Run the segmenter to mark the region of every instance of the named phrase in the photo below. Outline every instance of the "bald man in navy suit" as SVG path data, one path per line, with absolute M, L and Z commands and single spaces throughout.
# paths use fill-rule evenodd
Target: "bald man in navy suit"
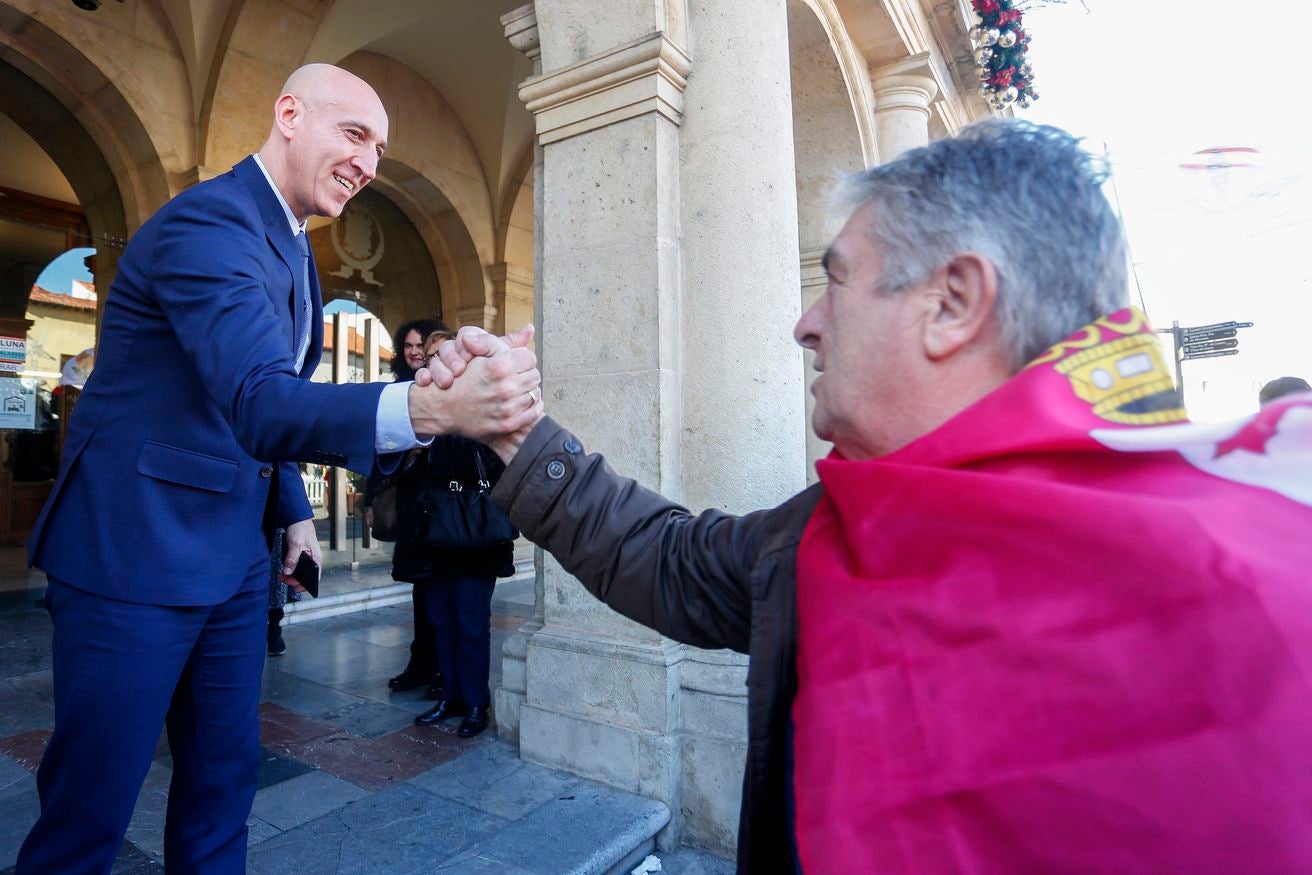
M 448 387 L 407 383 L 332 385 L 309 383 L 322 351 L 322 305 L 305 229 L 309 215 L 337 217 L 348 200 L 373 179 L 388 138 L 388 117 L 374 89 L 355 76 L 329 65 L 311 65 L 294 72 L 277 100 L 272 131 L 258 154 L 173 199 L 137 231 L 124 253 L 105 305 L 96 366 L 69 426 L 59 478 L 30 538 L 29 556 L 47 575 L 53 625 L 55 730 L 38 772 L 41 814 L 19 853 L 18 873 L 106 873 L 113 864 L 162 729 L 166 725 L 173 764 L 165 837 L 165 863 L 170 873 L 244 872 L 248 813 L 255 793 L 259 761 L 258 713 L 267 603 L 269 531 L 287 528 L 286 575 L 303 552 L 320 559 L 311 512 L 295 462 L 315 462 L 360 470 L 447 432 L 486 440 L 516 431 L 542 413 L 529 327 Z

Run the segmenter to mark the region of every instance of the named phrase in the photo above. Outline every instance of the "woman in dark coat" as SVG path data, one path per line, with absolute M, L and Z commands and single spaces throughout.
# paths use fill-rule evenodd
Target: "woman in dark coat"
M 423 605 L 434 632 L 437 665 L 446 683 L 441 700 L 414 720 L 419 725 L 432 725 L 452 717 L 463 717 L 456 734 L 466 738 L 478 735 L 489 725 L 490 609 L 496 578 L 514 574 L 513 539 L 487 545 L 462 547 L 425 545 L 421 553 L 410 558 L 426 565 L 415 572 L 425 576 Z M 505 469 L 499 457 L 483 444 L 455 435 L 437 437 L 431 446 L 417 458 L 408 477 L 398 485 L 397 502 L 400 517 L 426 514 L 435 497 L 455 488 L 470 492 L 481 489 L 489 493 Z M 442 329 L 429 336 L 425 349 L 431 353 L 451 333 Z M 509 521 L 488 499 L 489 509 L 509 529 Z M 419 526 L 420 539 L 426 527 Z
M 488 688 L 488 675 L 491 671 L 492 593 L 497 578 L 514 574 L 514 532 L 507 517 L 488 498 L 485 503 L 493 531 L 481 530 L 470 533 L 471 543 L 464 546 L 450 543 L 451 533 L 443 524 L 442 508 L 453 509 L 452 492 L 469 497 L 480 491 L 491 493 L 505 468 L 497 454 L 478 442 L 451 434 L 437 438 L 413 463 L 408 477 L 399 483 L 396 498 L 400 519 L 419 519 L 415 539 L 425 543 L 423 549 L 410 557 L 416 562 L 415 575 L 424 579 L 422 600 L 436 643 L 437 666 L 447 684 L 439 702 L 414 720 L 418 725 L 432 725 L 457 716 L 462 719 L 456 734 L 467 740 L 486 729 L 493 693 Z M 424 349 L 432 355 L 451 332 L 442 329 L 429 335 Z M 506 533 L 510 537 L 489 543 L 487 538 Z
M 429 699 L 440 699 L 442 694 L 442 679 L 438 671 L 433 631 L 423 600 L 426 593 L 426 565 L 415 560 L 425 552 L 424 545 L 400 540 L 395 547 L 392 575 L 394 580 L 415 584 L 412 594 L 414 613 L 414 635 L 410 648 L 410 659 L 403 671 L 389 680 L 388 687 L 395 691 L 404 691 L 427 685 Z M 395 382 L 412 381 L 417 370 L 424 365 L 424 341 L 431 333 L 445 329 L 442 323 L 434 319 L 418 319 L 402 324 L 394 334 L 391 366 Z M 373 526 L 372 503 L 377 494 L 391 482 L 403 485 L 417 475 L 411 470 L 422 451 L 411 451 L 392 477 L 384 477 L 375 470 L 368 480 L 365 497 L 366 525 Z

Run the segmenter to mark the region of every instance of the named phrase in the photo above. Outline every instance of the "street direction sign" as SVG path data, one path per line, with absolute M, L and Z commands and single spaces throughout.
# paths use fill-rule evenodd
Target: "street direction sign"
M 1208 352 L 1202 352 L 1183 355 L 1183 360 L 1187 361 L 1190 360 L 1214 357 L 1223 356 L 1229 356 L 1238 354 L 1238 349 L 1227 349 Z
M 1229 321 L 1227 322 L 1217 323 L 1201 326 L 1183 328 L 1182 331 L 1186 336 L 1203 333 L 1216 330 L 1225 330 L 1252 327 L 1254 323 L 1250 322 L 1243 322 Z
M 1206 352 L 1224 349 L 1236 348 L 1239 342 L 1237 338 L 1227 339 L 1213 340 L 1198 342 L 1187 341 L 1182 347 L 1183 352 L 1187 355 L 1199 352 Z
M 1185 332 L 1181 342 L 1187 344 L 1202 341 L 1232 338 L 1237 337 L 1237 329 L 1214 329 L 1206 331 Z

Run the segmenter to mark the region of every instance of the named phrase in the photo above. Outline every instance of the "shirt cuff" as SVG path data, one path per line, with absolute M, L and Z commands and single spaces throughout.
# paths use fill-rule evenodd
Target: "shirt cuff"
M 417 447 L 427 446 L 432 443 L 432 437 L 422 440 L 416 436 L 410 421 L 408 402 L 408 392 L 413 383 L 406 381 L 391 384 L 385 387 L 380 396 L 376 415 L 375 448 L 378 453 L 383 454 L 402 452 Z

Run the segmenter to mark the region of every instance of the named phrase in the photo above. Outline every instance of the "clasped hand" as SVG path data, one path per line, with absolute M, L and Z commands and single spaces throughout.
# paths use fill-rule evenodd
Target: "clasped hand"
M 486 443 L 508 463 L 523 439 L 544 414 L 536 357 L 530 346 L 534 333 L 532 324 L 501 338 L 472 326 L 462 327 L 455 338 L 444 342 L 417 375 L 409 396 L 412 423 L 417 434 L 440 434 L 457 433 Z

